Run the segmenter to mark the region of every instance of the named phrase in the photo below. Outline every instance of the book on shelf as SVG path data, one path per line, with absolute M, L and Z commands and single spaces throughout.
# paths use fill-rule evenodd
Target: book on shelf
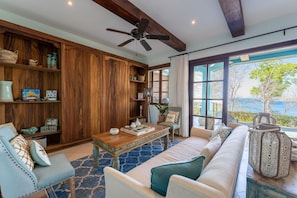
M 155 127 L 151 127 L 146 125 L 142 125 L 134 128 L 128 127 L 123 127 L 122 126 L 121 131 L 134 135 L 138 136 L 141 135 L 151 132 L 155 130 Z

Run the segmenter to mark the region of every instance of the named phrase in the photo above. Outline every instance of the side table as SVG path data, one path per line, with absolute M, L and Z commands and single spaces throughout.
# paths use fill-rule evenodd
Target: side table
M 297 198 L 297 162 L 291 162 L 289 176 L 282 178 L 277 179 L 269 178 L 263 176 L 254 171 L 252 167 L 248 164 L 247 171 L 247 186 L 246 197 L 249 198 L 262 198 L 266 197 L 273 198 Z

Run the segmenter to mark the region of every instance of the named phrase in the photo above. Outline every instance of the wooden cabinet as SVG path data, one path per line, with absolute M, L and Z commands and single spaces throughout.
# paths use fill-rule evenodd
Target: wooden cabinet
M 14 102 L 0 102 L 0 124 L 11 122 L 15 125 L 18 131 L 33 126 L 39 127 L 44 125 L 47 118 L 58 118 L 59 122 L 59 129 L 57 132 L 45 133 L 39 133 L 29 136 L 31 137 L 46 136 L 48 141 L 47 151 L 52 151 L 56 150 L 91 140 L 93 134 L 109 131 L 113 127 L 119 128 L 129 124 L 133 120 L 137 118 L 145 118 L 147 114 L 147 108 L 146 99 L 138 99 L 138 93 L 143 93 L 144 88 L 147 87 L 147 79 L 141 80 L 138 75 L 145 75 L 147 78 L 147 65 L 117 56 L 53 36 L 20 26 L 0 20 L 0 47 L 12 51 L 18 50 L 18 60 L 16 64 L 6 64 L 0 63 L 0 80 L 13 81 L 12 85 Z M 39 89 L 43 99 L 47 90 L 57 90 L 59 98 L 55 101 L 43 101 L 45 100 L 25 102 L 21 100 L 21 90 L 25 88 Z M 58 55 L 58 69 L 47 68 L 47 54 L 56 52 Z M 29 59 L 34 59 L 39 61 L 39 66 L 28 66 Z M 143 106 L 143 115 L 140 117 L 140 106 Z M 136 78 L 130 80 L 130 76 L 135 76 Z
M 101 91 L 100 89 L 101 95 L 100 99 L 101 113 L 101 132 L 109 131 L 111 127 L 119 128 L 124 126 L 128 124 L 129 110 L 129 105 L 128 101 L 129 89 L 128 81 L 129 77 L 128 62 L 124 60 L 119 59 L 109 56 L 104 56 L 102 71 L 101 80 Z
M 145 96 L 143 95 L 145 87 L 146 89 L 147 87 L 147 67 L 146 65 L 142 65 L 135 63 L 130 62 L 129 65 L 129 98 L 130 96 L 129 103 L 129 109 L 130 107 L 129 114 L 129 122 L 130 122 L 138 118 L 141 119 L 146 119 L 147 117 L 147 100 Z
M 56 42 L 52 42 L 33 38 L 27 35 L 16 34 L 7 30 L 1 32 L 0 41 L 0 48 L 2 48 L 13 51 L 18 50 L 18 58 L 16 64 L 12 64 L 0 63 L 0 80 L 12 81 L 12 89 L 14 101 L 12 102 L 0 102 L 1 123 L 13 122 L 17 130 L 19 131 L 23 128 L 28 128 L 34 126 L 39 127 L 45 125 L 46 118 L 57 118 L 61 122 L 61 103 L 60 99 L 61 71 L 58 64 L 58 69 L 47 68 L 47 54 L 54 52 L 58 54 L 60 53 L 60 44 Z M 37 101 L 22 101 L 22 89 L 26 88 L 33 89 L 39 89 L 41 99 Z M 60 131 L 52 133 L 38 133 L 34 135 L 34 137 L 41 136 L 47 136 L 48 144 L 49 146 L 60 143 Z M 51 101 L 43 100 L 45 96 L 46 90 L 57 90 L 58 94 L 58 97 L 56 101 Z M 28 65 L 29 59 L 33 59 L 38 60 L 39 64 L 36 66 L 32 66 Z
M 62 143 L 69 143 L 84 140 L 91 137 L 92 134 L 98 132 L 100 123 L 99 118 L 100 104 L 99 106 L 100 88 L 100 68 L 101 56 L 87 50 L 81 47 L 69 45 L 65 45 L 65 49 L 63 48 L 64 55 L 63 64 L 64 66 L 62 74 L 63 83 L 62 84 L 62 101 L 63 99 L 62 108 L 62 122 L 66 124 L 63 127 L 63 131 L 68 131 L 62 134 Z

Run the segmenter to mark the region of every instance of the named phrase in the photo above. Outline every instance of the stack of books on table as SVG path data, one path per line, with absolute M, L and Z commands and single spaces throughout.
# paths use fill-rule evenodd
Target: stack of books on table
M 134 128 L 128 127 L 123 127 L 122 126 L 121 131 L 134 135 L 138 136 L 141 135 L 151 132 L 155 130 L 155 127 L 145 126 L 147 125 L 142 125 Z

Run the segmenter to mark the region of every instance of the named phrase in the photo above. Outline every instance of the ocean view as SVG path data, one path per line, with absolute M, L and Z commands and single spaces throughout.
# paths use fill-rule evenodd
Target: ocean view
M 237 98 L 235 103 L 233 111 L 240 111 L 256 113 L 264 111 L 263 110 L 263 104 L 261 100 L 256 98 Z M 272 108 L 274 114 L 286 115 L 293 116 L 297 116 L 297 102 L 292 102 L 279 100 L 275 100 L 274 103 L 271 104 L 271 108 Z

